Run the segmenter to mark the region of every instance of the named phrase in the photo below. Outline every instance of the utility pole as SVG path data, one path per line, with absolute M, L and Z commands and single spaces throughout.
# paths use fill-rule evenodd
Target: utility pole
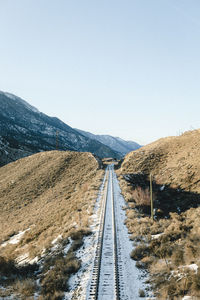
M 153 196 L 152 181 L 152 175 L 150 172 L 150 193 L 151 207 L 151 219 L 154 220 L 153 205 Z
M 81 225 L 82 221 L 81 223 L 81 213 L 82 209 L 80 208 L 81 209 L 77 209 L 77 210 L 79 214 L 79 223 L 80 229 L 82 224 Z
M 56 134 L 56 150 L 59 150 L 59 132 L 57 129 Z

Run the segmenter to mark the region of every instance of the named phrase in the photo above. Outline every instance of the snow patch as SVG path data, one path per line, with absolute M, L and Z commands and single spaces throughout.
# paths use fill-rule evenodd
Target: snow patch
M 15 244 L 19 243 L 25 233 L 26 232 L 30 230 L 30 228 L 27 229 L 23 231 L 19 231 L 19 233 L 13 236 L 7 241 L 1 244 L 1 247 L 4 247 L 8 245 L 9 244 Z
M 165 185 L 164 184 L 161 188 L 160 186 L 160 191 L 163 191 L 165 187 Z
M 51 243 L 53 244 L 51 245 L 55 245 L 58 241 L 58 240 L 62 239 L 62 235 L 60 235 L 62 234 L 58 235 L 58 237 L 54 239 Z
M 3 92 L 1 91 L 0 93 L 3 94 L 12 100 L 20 102 L 24 105 L 30 110 L 34 112 L 39 113 L 39 110 L 36 108 L 32 106 L 24 100 L 23 100 L 20 98 L 12 94 L 7 92 Z
M 198 270 L 198 265 L 196 264 L 189 264 L 191 265 L 186 265 L 179 268 L 187 268 L 195 272 L 196 274 Z
M 92 269 L 94 261 L 96 247 L 97 243 L 98 233 L 100 218 L 100 214 L 103 195 L 103 191 L 105 183 L 105 176 L 99 192 L 94 209 L 94 214 L 90 218 L 91 225 L 90 226 L 92 233 L 91 235 L 84 238 L 84 244 L 76 253 L 77 258 L 81 260 L 81 267 L 79 271 L 75 275 L 71 276 L 68 283 L 70 291 L 65 293 L 64 300 L 77 300 L 75 299 L 83 300 L 87 299 L 86 296 L 89 289 L 91 275 L 92 273 Z
M 20 256 L 16 258 L 16 262 L 20 265 L 24 264 L 25 263 L 29 260 L 29 253 L 24 253 L 26 254 L 20 255 Z
M 71 238 L 69 236 L 69 242 L 65 248 L 64 247 L 64 251 L 63 251 L 65 256 L 66 256 L 73 242 Z
M 127 228 L 125 224 L 126 217 L 126 213 L 123 209 L 126 203 L 122 195 L 118 180 L 116 175 L 113 170 L 113 179 L 115 206 L 115 214 L 116 218 L 117 228 L 118 236 L 117 234 L 118 254 L 118 259 L 122 262 L 119 267 L 121 268 L 120 273 L 123 277 L 123 282 L 120 282 L 120 288 L 122 299 L 132 300 L 134 294 L 134 300 L 140 300 L 139 293 L 139 289 L 144 289 L 150 286 L 144 283 L 147 278 L 147 273 L 144 273 L 138 270 L 136 266 L 136 262 L 130 258 L 130 254 L 133 249 L 132 241 L 130 240 L 130 236 Z M 151 299 L 152 293 L 149 291 L 147 296 Z
M 161 238 L 159 237 L 161 236 L 165 233 L 158 233 L 160 234 L 151 235 L 151 239 L 154 240 Z

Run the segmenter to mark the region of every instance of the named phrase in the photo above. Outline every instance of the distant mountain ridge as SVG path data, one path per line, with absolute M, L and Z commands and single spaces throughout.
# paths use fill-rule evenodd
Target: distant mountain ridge
M 102 158 L 105 157 L 113 157 L 120 158 L 121 154 L 113 150 L 107 146 L 95 140 L 86 137 L 63 122 L 57 118 L 48 116 L 42 113 L 25 101 L 18 97 L 9 93 L 0 92 L 0 166 L 25 156 L 42 151 L 55 150 L 57 142 L 56 137 L 58 132 L 58 142 L 59 150 L 69 150 L 83 152 L 90 152 Z
M 9 93 L 0 91 L 0 166 L 1 166 L 18 159 L 38 152 L 58 149 L 61 150 L 68 150 L 82 152 L 90 152 L 101 158 L 111 157 L 113 158 L 120 159 L 127 153 L 140 147 L 141 146 L 134 142 L 128 142 L 121 139 L 106 135 L 99 136 L 86 132 L 80 130 L 74 129 L 57 118 L 55 117 L 50 117 L 37 109 L 21 98 Z
M 137 143 L 132 141 L 126 141 L 118 137 L 114 137 L 109 135 L 96 135 L 89 132 L 84 131 L 79 129 L 75 129 L 79 132 L 85 136 L 98 141 L 106 145 L 115 151 L 116 151 L 120 152 L 122 156 L 123 156 L 130 152 L 138 149 L 142 146 Z

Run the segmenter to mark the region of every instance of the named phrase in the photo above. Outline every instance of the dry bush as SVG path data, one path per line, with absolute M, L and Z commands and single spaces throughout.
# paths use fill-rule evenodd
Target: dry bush
M 36 285 L 35 280 L 28 278 L 30 279 L 19 280 L 16 282 L 15 283 L 13 289 L 14 287 L 14 289 L 17 293 L 22 295 L 23 296 L 29 297 L 33 295 L 35 291 L 36 287 Z
M 91 234 L 92 233 L 90 229 L 86 228 L 84 229 L 82 229 L 74 231 L 71 233 L 71 238 L 74 240 L 80 240 L 85 236 L 87 236 Z
M 77 240 L 76 240 L 72 243 L 71 250 L 75 252 L 77 250 L 83 245 L 83 240 L 81 239 Z
M 41 290 L 42 295 L 48 296 L 52 293 L 58 293 L 66 291 L 68 290 L 67 282 L 71 274 L 77 272 L 80 267 L 80 263 L 71 252 L 65 257 L 61 256 L 55 257 L 50 260 L 46 261 L 44 266 L 41 284 L 42 292 Z
M 140 260 L 145 257 L 148 256 L 149 252 L 149 247 L 144 244 L 141 244 L 137 246 L 136 245 L 135 249 L 133 249 L 130 255 L 132 259 L 136 260 L 136 261 Z
M 159 274 L 165 274 L 169 272 L 169 269 L 167 264 L 166 263 L 165 259 L 155 258 L 154 259 L 151 255 L 151 263 L 149 267 L 149 271 L 153 274 L 155 274 L 157 276 Z
M 180 247 L 177 246 L 174 250 L 172 255 L 171 258 L 172 263 L 177 267 L 184 264 L 184 249 Z
M 127 215 L 128 217 L 125 223 L 128 228 L 129 232 L 131 235 L 131 239 L 133 239 L 134 240 L 139 238 L 140 240 L 142 236 L 143 241 L 144 239 L 148 239 L 148 235 L 150 234 L 151 230 L 152 222 L 151 218 L 148 217 L 138 218 L 136 213 L 132 210 L 127 210 Z
M 53 292 L 49 294 L 45 295 L 40 295 L 38 299 L 39 300 L 62 300 L 64 295 L 64 294 L 65 293 L 61 292 L 55 291 L 57 292 Z
M 0 275 L 3 276 L 8 276 L 14 273 L 16 273 L 16 268 L 14 262 L 11 260 L 9 260 L 5 258 L 0 256 Z
M 54 255 L 50 255 L 45 258 L 42 270 L 41 279 L 41 297 L 38 299 L 62 299 L 64 292 L 68 290 L 68 281 L 71 275 L 75 273 L 79 270 L 80 266 L 80 262 L 75 256 L 74 252 L 81 247 L 83 243 L 84 233 L 86 234 L 89 232 L 85 230 L 79 231 L 79 235 L 75 235 L 76 238 L 82 238 L 74 240 L 66 256 L 64 254 L 63 250 L 68 243 L 68 239 L 61 241 L 60 247 Z
M 192 279 L 192 288 L 195 292 L 197 295 L 198 296 L 200 296 L 200 263 L 199 266 L 198 270 L 196 274 L 193 274 Z
M 142 262 L 138 261 L 137 260 L 135 266 L 139 269 L 144 269 L 144 264 Z
M 141 206 L 150 206 L 150 195 L 149 188 L 143 189 L 139 186 L 135 188 L 132 192 L 132 196 L 135 201 L 136 205 Z

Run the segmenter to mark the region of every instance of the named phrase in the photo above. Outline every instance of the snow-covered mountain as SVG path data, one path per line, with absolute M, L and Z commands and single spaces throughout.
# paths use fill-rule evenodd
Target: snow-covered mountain
M 95 135 L 91 133 L 76 129 L 78 131 L 85 136 L 98 141 L 106 145 L 115 151 L 116 151 L 120 152 L 122 156 L 130 152 L 140 148 L 142 146 L 137 143 L 133 141 L 126 141 L 118 137 L 114 137 L 109 135 Z
M 37 152 L 51 150 L 55 150 L 56 146 L 61 150 L 68 150 L 90 152 L 100 157 L 111 157 L 120 158 L 121 154 L 115 151 L 98 141 L 87 137 L 69 126 L 57 118 L 48 116 L 42 113 L 25 101 L 18 97 L 9 93 L 0 92 L 0 166 L 20 158 Z

